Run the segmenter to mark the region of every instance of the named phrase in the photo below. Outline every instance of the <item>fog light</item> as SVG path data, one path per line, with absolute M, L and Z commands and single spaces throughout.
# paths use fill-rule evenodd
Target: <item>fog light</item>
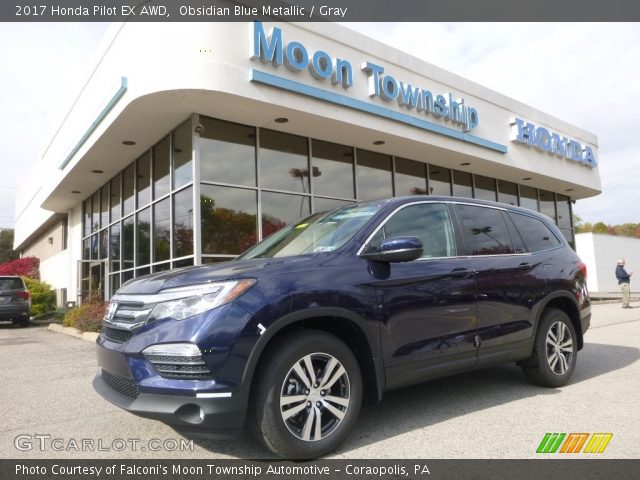
M 154 367 L 162 377 L 176 379 L 205 380 L 211 380 L 211 374 L 203 358 L 199 349 L 196 345 L 188 343 L 175 343 L 173 344 L 159 344 L 148 347 L 142 352 L 145 357 Z

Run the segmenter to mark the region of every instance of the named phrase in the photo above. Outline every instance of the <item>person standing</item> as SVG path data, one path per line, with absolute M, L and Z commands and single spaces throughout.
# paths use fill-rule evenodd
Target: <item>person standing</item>
M 622 294 L 622 308 L 632 308 L 629 303 L 630 303 L 630 278 L 633 274 L 633 272 L 629 273 L 628 274 L 624 268 L 625 264 L 625 258 L 619 259 L 615 272 L 616 277 L 621 288 Z

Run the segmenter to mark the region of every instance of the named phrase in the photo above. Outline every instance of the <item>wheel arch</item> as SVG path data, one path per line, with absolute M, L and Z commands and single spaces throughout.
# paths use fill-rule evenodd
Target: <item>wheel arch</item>
M 383 369 L 380 363 L 379 346 L 377 336 L 372 333 L 364 320 L 350 311 L 337 308 L 318 308 L 291 313 L 275 321 L 267 328 L 254 347 L 251 353 L 242 377 L 242 385 L 249 385 L 253 391 L 256 368 L 268 347 L 276 339 L 291 332 L 306 329 L 321 331 L 331 334 L 342 340 L 352 350 L 361 369 L 363 384 L 363 404 L 368 405 L 374 404 L 381 400 L 384 383 Z
M 573 325 L 577 336 L 578 344 L 578 350 L 583 349 L 583 335 L 580 318 L 580 313 L 575 299 L 570 292 L 556 292 L 545 299 L 540 305 L 536 313 L 536 320 L 533 338 L 535 339 L 537 335 L 537 331 L 543 315 L 547 310 L 555 308 L 562 311 L 567 314 Z

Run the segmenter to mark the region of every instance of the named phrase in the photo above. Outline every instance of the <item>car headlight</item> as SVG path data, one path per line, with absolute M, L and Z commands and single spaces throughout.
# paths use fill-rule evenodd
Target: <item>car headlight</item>
M 230 302 L 245 292 L 257 282 L 253 279 L 244 279 L 235 281 L 217 282 L 167 289 L 162 291 L 157 295 L 160 299 L 151 312 L 149 321 L 171 318 L 177 320 L 182 320 Z

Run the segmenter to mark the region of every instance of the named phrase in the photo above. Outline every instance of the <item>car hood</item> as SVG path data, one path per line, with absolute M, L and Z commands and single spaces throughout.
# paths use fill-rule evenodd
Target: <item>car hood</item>
M 236 260 L 215 264 L 193 267 L 182 268 L 158 273 L 145 276 L 129 281 L 118 290 L 117 294 L 154 294 L 166 289 L 217 281 L 246 278 L 259 278 L 276 269 L 287 268 L 291 265 L 310 261 L 316 256 L 310 255 L 296 256 L 279 258 Z

